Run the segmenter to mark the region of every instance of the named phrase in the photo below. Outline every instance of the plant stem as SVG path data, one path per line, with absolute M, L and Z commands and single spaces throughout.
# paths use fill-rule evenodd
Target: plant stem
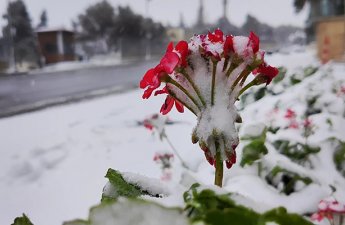
M 229 77 L 231 73 L 238 65 L 233 62 L 231 62 L 230 66 L 226 73 L 226 77 Z
M 183 101 L 177 97 L 174 93 L 168 90 L 169 94 L 173 97 L 180 102 L 187 108 L 196 116 L 197 116 L 197 113 L 189 106 Z
M 189 97 L 191 101 L 195 104 L 198 109 L 201 110 L 201 109 L 197 102 L 196 101 L 184 87 L 174 80 L 172 79 L 170 79 L 166 82 L 169 83 L 170 83 L 178 88 L 185 94 Z
M 201 94 L 199 89 L 198 88 L 195 84 L 193 80 L 190 77 L 185 71 L 181 71 L 181 73 L 189 82 L 192 86 L 194 90 L 198 96 L 204 107 L 206 104 L 206 103 Z
M 216 155 L 215 170 L 215 179 L 214 184 L 220 187 L 222 187 L 223 179 L 223 162 L 221 158 L 221 154 L 220 151 L 217 151 Z
M 179 154 L 176 148 L 175 148 L 170 140 L 166 134 L 164 134 L 164 136 L 166 140 L 174 152 L 177 157 L 178 157 L 181 162 L 182 166 L 187 169 L 190 169 Z
M 214 105 L 215 91 L 215 82 L 216 74 L 217 62 L 213 62 L 212 73 L 212 79 L 211 94 L 211 103 L 212 107 Z
M 255 79 L 254 79 L 253 80 L 240 90 L 240 91 L 237 97 L 238 97 L 249 88 L 257 84 L 257 80 Z
M 258 176 L 261 177 L 262 169 L 262 163 L 260 160 L 258 163 Z

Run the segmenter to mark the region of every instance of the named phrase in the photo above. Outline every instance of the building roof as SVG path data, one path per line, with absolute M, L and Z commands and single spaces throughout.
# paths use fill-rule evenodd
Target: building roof
M 75 32 L 62 26 L 60 27 L 44 27 L 38 28 L 36 29 L 36 33 L 54 32 L 58 32 L 60 31 L 73 33 Z

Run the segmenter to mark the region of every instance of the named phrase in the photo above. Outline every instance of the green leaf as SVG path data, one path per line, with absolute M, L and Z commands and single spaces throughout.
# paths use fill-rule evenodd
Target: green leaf
M 301 216 L 297 214 L 291 214 L 287 212 L 285 208 L 281 207 L 278 208 L 274 209 L 273 209 L 264 213 L 261 218 L 259 224 L 265 225 L 268 222 L 275 222 L 279 224 L 280 225 L 292 225 L 290 224 L 297 225 L 312 225 L 314 224 L 310 222 L 305 219 Z
M 295 74 L 291 76 L 290 79 L 290 83 L 293 85 L 300 83 L 302 80 L 295 77 L 297 76 Z
M 320 147 L 316 146 L 315 147 L 308 145 L 300 143 L 291 144 L 289 140 L 280 139 L 273 142 L 273 145 L 278 152 L 290 158 L 291 160 L 300 164 L 303 164 L 309 160 L 309 155 L 318 153 L 321 149 Z
M 253 211 L 245 208 L 241 208 L 240 207 L 236 208 L 224 209 L 223 211 L 217 210 L 213 210 L 207 213 L 206 216 L 205 222 L 210 225 L 221 225 L 225 224 L 238 225 L 255 225 L 258 223 L 259 215 Z
M 305 68 L 304 71 L 304 77 L 307 77 L 312 75 L 316 72 L 318 71 L 318 67 L 309 66 Z
M 262 98 L 266 95 L 266 87 L 262 87 L 260 88 L 254 93 L 254 97 L 255 101 L 256 101 Z
M 345 142 L 338 140 L 339 142 L 338 146 L 336 148 L 333 156 L 333 160 L 335 164 L 337 170 L 345 177 Z
M 19 217 L 15 218 L 14 223 L 11 225 L 33 225 L 31 221 L 29 219 L 24 213 L 22 216 L 23 217 Z
M 123 198 L 120 200 L 107 204 L 101 204 L 94 207 L 90 209 L 89 217 L 88 221 L 81 220 L 77 220 L 69 222 L 64 223 L 64 225 L 103 225 L 107 224 L 111 225 L 115 224 L 126 225 L 149 224 L 172 225 L 189 225 L 189 220 L 183 213 L 182 209 L 178 208 L 168 208 L 153 202 L 148 201 L 140 199 L 127 198 Z
M 108 202 L 112 200 L 112 199 L 116 199 L 121 196 L 122 197 L 129 197 L 133 198 L 137 197 L 141 195 L 147 194 L 148 193 L 144 191 L 139 188 L 139 187 L 129 183 L 122 177 L 121 173 L 117 171 L 109 168 L 105 177 L 108 178 L 111 185 L 109 188 L 109 193 L 103 193 L 102 198 L 102 202 Z
M 267 147 L 265 145 L 265 141 L 260 138 L 253 140 L 243 148 L 243 150 L 242 159 L 240 164 L 242 167 L 248 164 L 248 165 L 252 165 L 256 160 L 258 160 L 264 155 L 268 153 Z

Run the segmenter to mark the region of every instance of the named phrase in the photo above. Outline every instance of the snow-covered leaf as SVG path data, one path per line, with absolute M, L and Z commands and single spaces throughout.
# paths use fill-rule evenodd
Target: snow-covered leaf
M 135 199 L 127 199 L 121 198 L 115 202 L 107 204 L 102 204 L 92 208 L 90 211 L 89 220 L 87 221 L 78 220 L 70 222 L 64 223 L 64 225 L 188 225 L 189 223 L 188 218 L 183 214 L 181 209 L 173 208 L 166 208 L 162 206 L 155 203 L 143 200 Z

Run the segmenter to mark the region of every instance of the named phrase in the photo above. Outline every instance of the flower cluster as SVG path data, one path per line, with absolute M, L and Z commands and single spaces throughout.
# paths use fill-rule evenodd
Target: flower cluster
M 194 35 L 189 42 L 181 41 L 174 45 L 170 42 L 164 55 L 157 66 L 148 70 L 140 82 L 140 88 L 144 89 L 143 99 L 149 98 L 152 94 L 156 95 L 163 94 L 167 95 L 166 99 L 160 110 L 161 114 L 167 114 L 175 106 L 178 112 L 184 112 L 184 106 L 197 116 L 198 123 L 193 132 L 192 137 L 193 144 L 198 142 L 204 153 L 206 158 L 210 164 L 214 165 L 217 159 L 225 162 L 229 169 L 236 161 L 235 149 L 239 142 L 238 134 L 234 123 L 242 121 L 234 104 L 240 95 L 251 86 L 265 83 L 267 86 L 278 73 L 277 68 L 267 65 L 264 59 L 264 52 L 260 50 L 260 40 L 252 31 L 249 37 L 226 35 L 219 29 L 207 34 Z M 247 82 L 247 78 L 254 74 L 252 81 Z M 158 89 L 162 82 L 166 84 L 162 89 Z
M 289 110 L 288 108 L 284 117 L 289 121 L 289 123 L 288 128 L 297 129 L 299 128 L 299 125 L 296 119 L 297 115 L 296 115 L 295 111 L 289 108 Z
M 340 203 L 332 197 L 330 197 L 320 201 L 318 205 L 318 212 L 313 214 L 311 217 L 312 220 L 320 222 L 321 221 L 326 218 L 332 223 L 330 224 L 337 224 L 334 221 L 336 217 L 339 217 L 339 225 L 341 225 L 342 217 L 344 217 L 345 215 L 345 204 Z
M 173 154 L 169 153 L 156 153 L 154 156 L 153 160 L 157 163 L 162 165 L 162 169 L 171 168 L 171 161 L 173 160 L 174 156 Z
M 170 153 L 156 153 L 153 159 L 156 163 L 161 165 L 162 174 L 161 179 L 165 181 L 167 181 L 171 180 L 172 176 L 171 170 L 170 170 L 172 166 L 172 162 L 174 158 L 174 155 Z
M 165 126 L 168 122 L 168 118 L 165 116 L 160 115 L 156 113 L 147 117 L 141 122 L 140 121 L 140 125 L 142 125 L 149 130 L 155 132 L 153 131 L 157 131 L 158 134 L 161 140 L 163 138 L 166 136 L 165 130 Z

